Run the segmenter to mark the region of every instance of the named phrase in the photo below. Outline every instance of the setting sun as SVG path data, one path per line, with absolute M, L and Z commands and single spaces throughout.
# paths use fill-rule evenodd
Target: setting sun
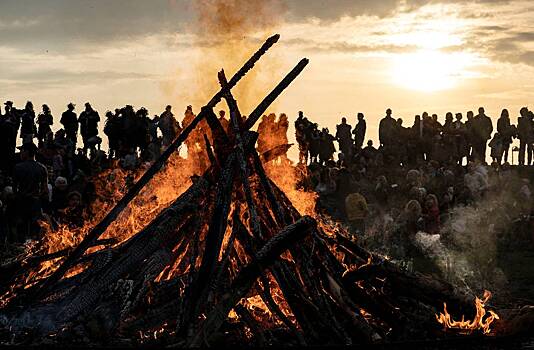
M 467 54 L 457 53 L 444 53 L 438 50 L 423 50 L 412 53 L 395 55 L 392 61 L 392 77 L 395 84 L 413 90 L 431 92 L 449 89 L 457 86 L 460 81 L 472 75 L 467 69 L 474 64 L 474 58 Z

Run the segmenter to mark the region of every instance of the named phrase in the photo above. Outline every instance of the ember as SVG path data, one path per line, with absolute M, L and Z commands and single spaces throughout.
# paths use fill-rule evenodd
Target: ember
M 462 316 L 460 321 L 454 321 L 447 310 L 447 304 L 444 302 L 444 312 L 437 315 L 436 313 L 436 320 L 447 329 L 457 329 L 464 333 L 470 333 L 477 330 L 481 330 L 485 334 L 490 334 L 491 331 L 490 326 L 494 320 L 498 320 L 499 316 L 493 311 L 485 309 L 485 305 L 491 297 L 491 292 L 486 290 L 482 299 L 476 298 L 475 300 L 476 314 L 473 320 L 464 320 L 465 316 Z

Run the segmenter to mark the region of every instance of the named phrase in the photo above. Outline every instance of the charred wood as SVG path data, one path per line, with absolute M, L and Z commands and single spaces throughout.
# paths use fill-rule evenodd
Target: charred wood
M 316 222 L 311 217 L 304 217 L 294 224 L 288 226 L 278 234 L 269 240 L 257 254 L 256 259 L 242 269 L 232 283 L 230 290 L 223 295 L 219 302 L 213 310 L 209 312 L 206 319 L 202 324 L 199 330 L 189 343 L 190 346 L 198 346 L 210 343 L 210 338 L 219 328 L 226 319 L 229 312 L 235 305 L 248 291 L 262 272 L 264 270 L 273 263 L 276 258 L 291 245 L 305 237 Z

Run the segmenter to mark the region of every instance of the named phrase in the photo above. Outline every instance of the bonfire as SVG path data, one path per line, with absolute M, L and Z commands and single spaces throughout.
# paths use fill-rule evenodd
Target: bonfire
M 309 60 L 303 59 L 246 118 L 242 115 L 231 90 L 280 37 L 276 35 L 267 40 L 229 81 L 222 70 L 218 76 L 220 90 L 159 158 L 130 187 L 118 180 L 107 197 L 120 199 L 113 206 L 104 205 L 88 226 L 79 230 L 51 229 L 42 243 L 28 248 L 26 253 L 2 267 L 0 323 L 0 342 L 7 344 L 166 345 L 189 347 L 238 344 L 261 345 L 345 345 L 417 339 L 440 339 L 448 336 L 456 330 L 492 334 L 491 325 L 498 317 L 494 311 L 486 311 L 489 295 L 476 300 L 474 314 L 472 298 L 449 283 L 421 274 L 405 271 L 382 256 L 368 252 L 349 238 L 343 228 L 312 212 L 305 215 L 293 205 L 311 196 L 278 185 L 263 168 L 276 151 L 258 155 L 255 146 L 258 134 L 250 130 L 271 104 L 307 66 Z M 176 151 L 201 120 L 206 120 L 211 130 L 211 141 L 205 138 L 210 166 L 201 176 L 187 177 L 168 170 L 185 166 Z M 230 109 L 231 127 L 225 132 L 212 110 L 223 99 Z M 165 183 L 174 180 L 178 193 L 174 199 L 168 198 Z M 446 307 L 455 315 L 465 315 L 460 322 L 453 321 Z M 149 183 L 160 191 L 147 192 L 145 186 Z M 124 174 L 105 174 L 106 181 Z M 444 314 L 435 317 L 445 302 Z

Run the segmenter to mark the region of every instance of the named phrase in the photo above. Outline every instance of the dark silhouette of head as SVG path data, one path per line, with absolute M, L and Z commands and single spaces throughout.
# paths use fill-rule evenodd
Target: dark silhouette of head
M 389 117 L 392 115 L 392 111 L 389 107 L 386 111 L 386 116 Z
M 342 124 L 346 124 L 347 122 L 347 121 L 346 117 L 342 117 L 341 122 Z
M 364 114 L 362 113 L 358 113 L 357 115 L 357 119 L 360 121 L 362 121 L 364 118 Z
M 483 107 L 480 107 L 478 110 L 479 115 L 484 115 L 485 111 Z

